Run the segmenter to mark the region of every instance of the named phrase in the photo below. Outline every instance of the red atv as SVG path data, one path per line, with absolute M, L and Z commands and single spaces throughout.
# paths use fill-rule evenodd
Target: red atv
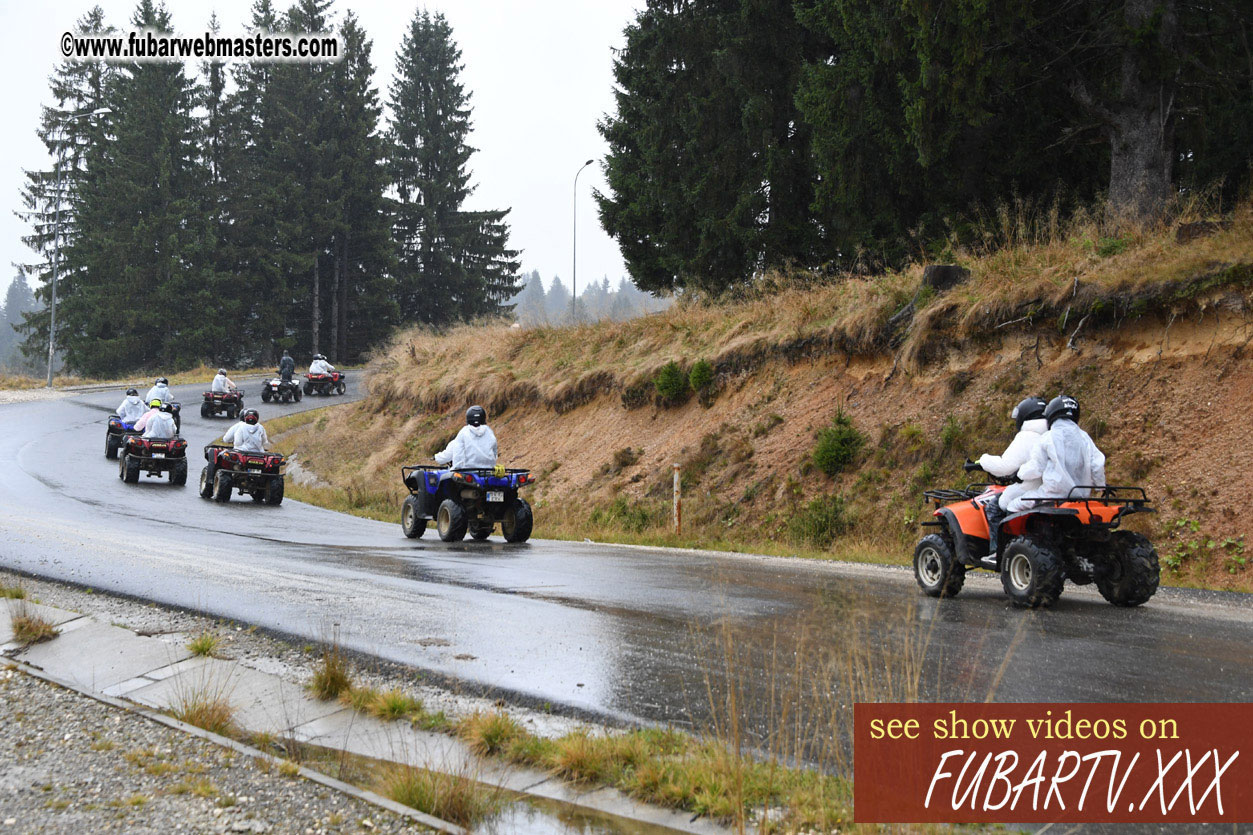
M 161 473 L 168 472 L 170 485 L 181 486 L 186 484 L 188 473 L 188 463 L 186 457 L 186 441 L 179 437 L 167 439 L 144 438 L 138 435 L 126 435 L 121 445 L 119 459 L 119 476 L 125 483 L 134 484 L 138 482 L 141 471 L 147 471 L 151 477 L 158 477 Z
M 236 420 L 243 409 L 243 390 L 224 392 L 204 391 L 200 411 L 201 416 L 205 418 L 215 417 L 219 414 L 225 414 L 229 419 Z
M 985 505 L 998 499 L 1007 482 L 994 483 L 970 485 L 963 489 L 925 491 L 924 496 L 935 504 L 934 519 L 922 523 L 936 531 L 923 537 L 916 548 L 913 563 L 916 580 L 925 593 L 934 597 L 952 597 L 961 590 L 967 569 L 985 569 L 1000 573 L 1004 590 L 1014 604 L 1032 608 L 1051 605 L 1060 597 L 1065 579 L 1080 585 L 1094 582 L 1105 600 L 1117 606 L 1138 606 L 1149 600 L 1158 588 L 1160 572 L 1157 552 L 1142 534 L 1118 529 L 1125 516 L 1152 511 L 1144 489 L 1137 487 L 1076 487 L 1066 499 L 1037 499 L 1031 508 L 1007 515 L 998 522 L 997 553 L 989 553 L 990 530 Z M 966 470 L 979 468 L 969 463 Z
M 234 490 L 250 495 L 256 501 L 278 506 L 283 500 L 285 475 L 284 471 L 285 457 L 276 453 L 256 453 L 237 450 L 225 445 L 211 444 L 203 448 L 207 464 L 202 471 L 199 484 L 199 495 L 204 498 L 212 498 L 218 502 L 228 502 Z
M 346 375 L 338 371 L 333 371 L 325 374 L 306 373 L 306 381 L 303 388 L 305 396 L 314 394 L 327 395 L 335 394 L 342 395 L 346 393 Z

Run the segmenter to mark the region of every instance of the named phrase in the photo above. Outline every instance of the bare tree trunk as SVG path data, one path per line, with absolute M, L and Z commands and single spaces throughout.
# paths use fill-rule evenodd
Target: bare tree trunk
M 339 314 L 341 319 L 339 333 L 340 342 L 338 348 L 339 356 L 346 362 L 348 357 L 348 296 L 349 280 L 348 237 L 346 234 L 339 254 L 342 260 L 340 290 Z
M 1125 0 L 1124 19 L 1132 41 L 1123 46 L 1118 98 L 1108 110 L 1108 128 L 1111 144 L 1111 172 L 1109 197 L 1112 208 L 1117 215 L 1138 222 L 1152 221 L 1160 216 L 1171 195 L 1174 151 L 1174 98 L 1177 84 L 1174 78 L 1163 77 L 1162 55 L 1176 56 L 1179 50 L 1176 0 Z M 1152 26 L 1157 26 L 1156 39 L 1147 43 L 1139 43 L 1134 35 Z
M 319 253 L 315 253 L 313 269 L 312 314 L 312 329 L 311 350 L 314 354 L 319 353 L 320 329 L 320 296 Z
M 339 305 L 341 300 L 339 294 L 341 279 L 339 251 L 341 244 L 337 237 L 332 249 L 333 269 L 331 304 L 331 329 L 330 342 L 331 358 L 333 362 L 338 363 L 342 359 L 339 353 L 340 315 Z

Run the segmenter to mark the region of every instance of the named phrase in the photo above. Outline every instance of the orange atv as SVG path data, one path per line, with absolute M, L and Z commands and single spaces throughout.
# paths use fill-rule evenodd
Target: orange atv
M 1000 574 L 1005 592 L 1016 606 L 1034 607 L 1049 606 L 1060 597 L 1065 579 L 1080 585 L 1094 582 L 1104 599 L 1117 606 L 1138 606 L 1149 600 L 1158 588 L 1160 571 L 1157 552 L 1144 535 L 1118 529 L 1125 516 L 1153 511 L 1142 487 L 1075 487 L 1067 499 L 1038 499 L 1032 508 L 1004 516 L 998 521 L 997 552 L 990 553 L 989 520 L 984 507 L 997 500 L 1009 481 L 996 479 L 991 483 L 970 485 L 963 489 L 925 491 L 924 496 L 935 504 L 933 519 L 922 523 L 936 531 L 923 537 L 916 548 L 913 563 L 916 580 L 926 594 L 936 597 L 954 597 L 962 587 L 967 569 L 987 569 Z M 979 469 L 977 465 L 967 461 L 966 470 Z

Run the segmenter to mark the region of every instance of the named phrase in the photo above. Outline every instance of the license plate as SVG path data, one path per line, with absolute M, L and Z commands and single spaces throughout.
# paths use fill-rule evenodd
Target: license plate
M 165 453 L 161 452 L 153 452 L 151 456 L 155 459 L 161 459 L 165 458 Z
M 504 502 L 505 498 L 505 495 L 503 491 L 486 491 L 486 500 L 489 502 Z

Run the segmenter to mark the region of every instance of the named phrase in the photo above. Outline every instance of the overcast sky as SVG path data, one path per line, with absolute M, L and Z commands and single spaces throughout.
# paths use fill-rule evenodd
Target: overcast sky
M 401 38 L 419 5 L 446 15 L 464 59 L 463 84 L 472 95 L 473 127 L 470 144 L 479 150 L 469 162 L 477 189 L 466 205 L 473 210 L 512 207 L 510 218 L 512 247 L 519 249 L 524 270 L 538 269 L 547 283 L 555 274 L 570 285 L 573 176 L 587 158 L 602 159 L 606 149 L 595 124 L 612 106 L 612 50 L 622 44 L 622 32 L 645 0 L 447 0 L 422 3 L 334 0 L 335 21 L 351 7 L 372 40 L 377 87 L 385 104 Z M 0 29 L 5 35 L 0 57 L 0 77 L 5 79 L 0 137 L 0 204 L 9 210 L 0 214 L 0 265 L 30 262 L 33 254 L 19 240 L 29 227 L 16 216 L 23 171 L 52 165 L 35 133 L 42 104 L 51 104 L 47 80 L 60 59 L 58 40 L 92 6 L 92 2 L 0 0 Z M 614 286 L 625 272 L 618 248 L 599 226 L 590 190 L 604 183 L 598 163 L 584 171 L 578 182 L 578 283 L 608 275 Z M 225 36 L 244 32 L 253 0 L 211 0 L 194 3 L 170 3 L 177 34 L 203 33 L 211 13 L 216 11 Z M 131 0 L 98 0 L 110 24 L 126 30 L 137 3 Z M 9 265 L 0 276 L 0 287 L 6 286 L 15 270 Z M 286 0 L 275 0 L 276 8 L 287 8 Z

